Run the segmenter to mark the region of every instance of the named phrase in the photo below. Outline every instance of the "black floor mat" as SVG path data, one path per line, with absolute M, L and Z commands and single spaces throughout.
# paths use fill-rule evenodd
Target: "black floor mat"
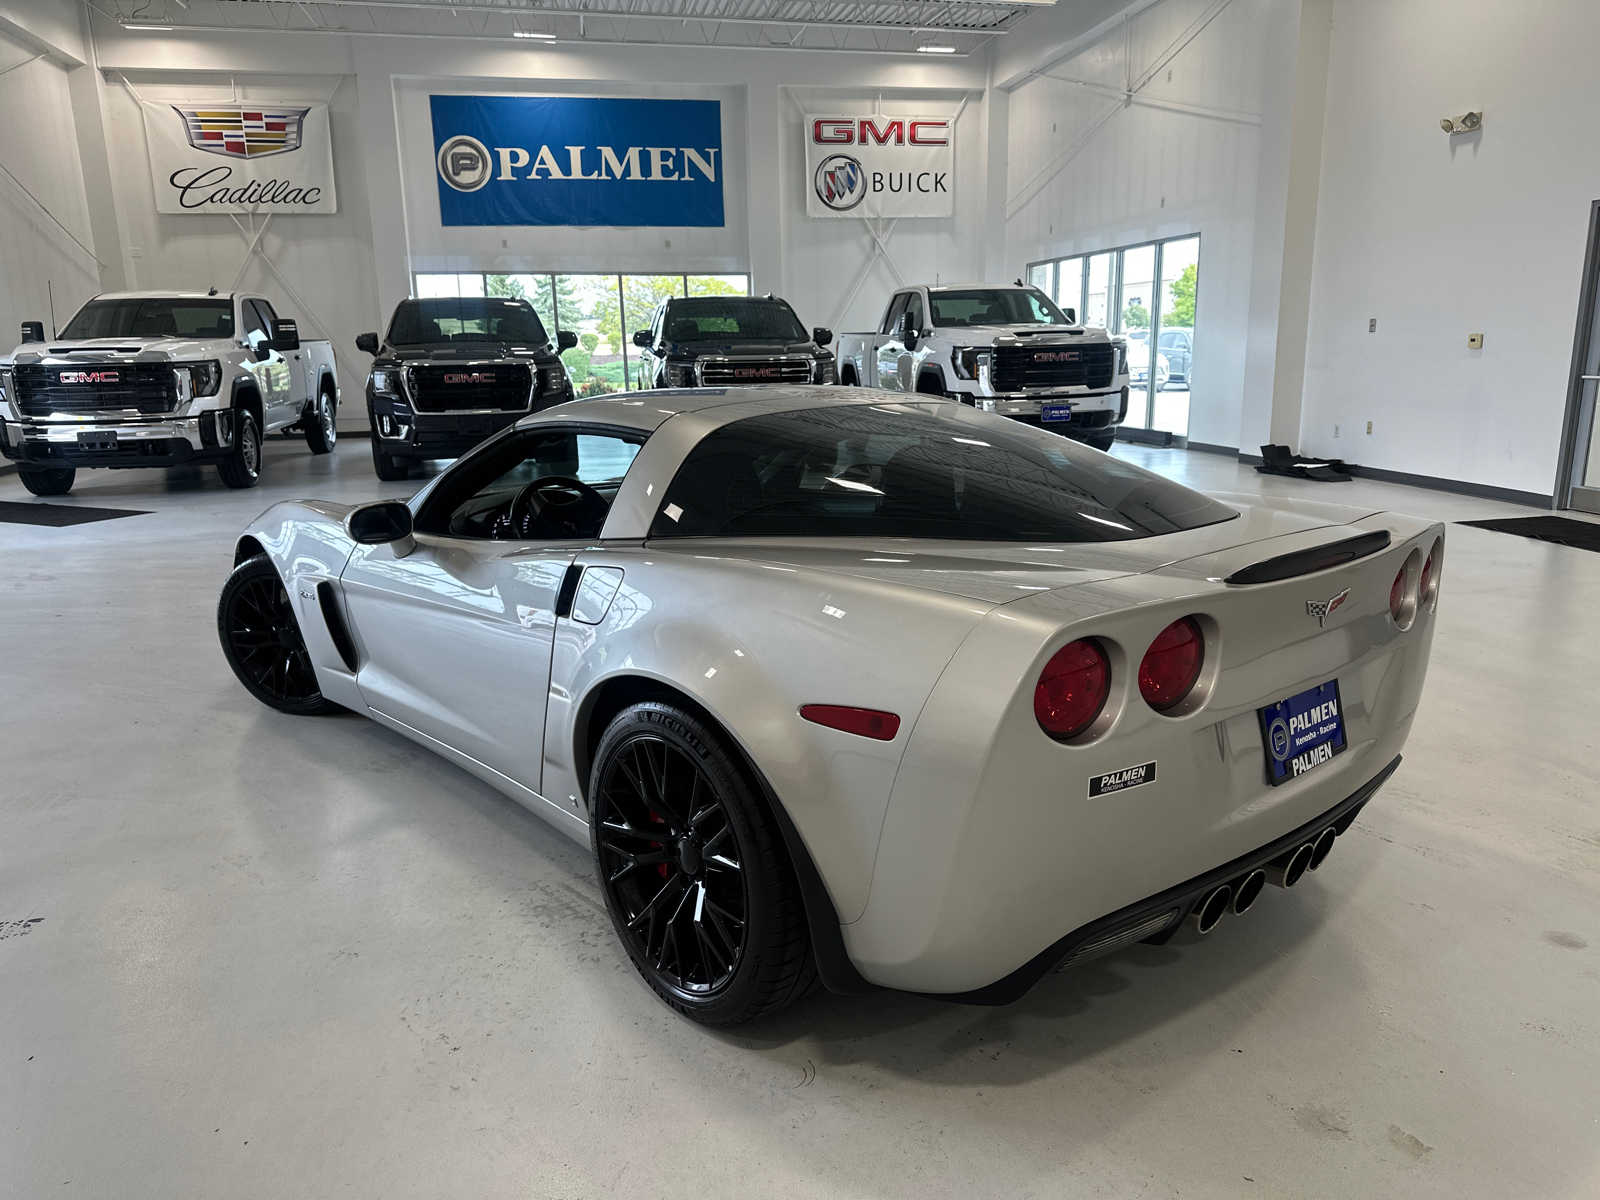
M 55 527 L 63 527 L 138 515 L 147 515 L 148 510 L 124 510 L 42 503 L 0 502 L 0 522 Z
M 1555 516 L 1528 517 L 1456 522 L 1460 524 L 1492 530 L 1592 551 L 1600 551 L 1600 524 Z

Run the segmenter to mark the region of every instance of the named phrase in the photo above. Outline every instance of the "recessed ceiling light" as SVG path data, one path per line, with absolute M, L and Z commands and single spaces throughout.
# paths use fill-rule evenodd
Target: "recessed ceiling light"
M 523 31 L 519 30 L 512 33 L 515 38 L 541 40 L 556 40 L 556 35 L 552 33 L 535 31 Z
M 916 47 L 916 51 L 920 53 L 933 54 L 953 54 L 957 52 L 954 46 L 938 44 L 924 44 Z

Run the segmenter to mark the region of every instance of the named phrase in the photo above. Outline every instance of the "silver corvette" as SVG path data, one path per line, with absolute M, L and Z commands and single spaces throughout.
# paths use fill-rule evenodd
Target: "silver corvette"
M 1139 941 L 1165 941 L 1187 920 L 1203 931 L 1315 868 L 1398 763 L 1425 678 L 1443 560 L 1443 527 L 1410 517 L 1306 501 L 1208 497 L 1064 438 L 942 400 L 803 387 L 648 392 L 569 403 L 526 418 L 435 477 L 411 499 L 350 507 L 305 500 L 274 505 L 242 535 L 217 614 L 224 653 L 247 690 L 285 713 L 355 710 L 444 755 L 590 847 L 616 932 L 645 981 L 669 1004 L 699 1021 L 727 1026 L 774 1010 L 819 984 L 842 993 L 892 987 L 978 1005 L 1010 1002 L 1048 972 Z

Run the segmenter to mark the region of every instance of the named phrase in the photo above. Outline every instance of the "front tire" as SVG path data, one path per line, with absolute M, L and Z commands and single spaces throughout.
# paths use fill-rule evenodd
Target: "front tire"
M 377 430 L 372 431 L 372 454 L 375 473 L 380 480 L 387 482 L 404 481 L 409 475 L 410 465 L 409 461 L 391 456 L 383 452 Z
M 49 496 L 64 495 L 70 491 L 75 481 L 75 467 L 65 467 L 43 468 L 19 465 L 18 472 L 21 481 L 27 490 L 37 496 Z
M 318 455 L 328 454 L 334 449 L 337 439 L 335 400 L 330 390 L 323 389 L 304 418 L 306 442 L 312 453 Z
M 235 409 L 235 428 L 234 445 L 227 458 L 217 465 L 218 472 L 225 486 L 232 489 L 254 488 L 259 483 L 262 457 L 261 435 L 254 416 L 247 408 Z
M 611 722 L 599 744 L 591 777 L 591 838 L 600 884 L 615 929 L 636 969 L 661 999 L 682 1014 L 709 1026 L 730 1027 L 777 1011 L 812 990 L 817 980 L 800 890 L 776 824 L 765 810 L 759 788 L 722 734 L 692 714 L 665 702 L 647 701 L 624 710 Z
M 244 687 L 261 702 L 280 711 L 296 715 L 322 715 L 341 711 L 341 706 L 323 698 L 287 589 L 268 557 L 264 554 L 250 558 L 236 567 L 223 587 L 217 610 L 218 632 L 225 658 Z

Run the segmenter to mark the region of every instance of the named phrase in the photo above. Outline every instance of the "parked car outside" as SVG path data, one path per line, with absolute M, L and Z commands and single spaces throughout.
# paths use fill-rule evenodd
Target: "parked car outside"
M 1147 383 L 1149 358 L 1148 340 L 1131 340 L 1126 343 L 1126 353 L 1131 385 L 1142 390 Z M 1166 386 L 1170 377 L 1169 361 L 1165 353 L 1157 351 L 1156 390 L 1160 391 Z

